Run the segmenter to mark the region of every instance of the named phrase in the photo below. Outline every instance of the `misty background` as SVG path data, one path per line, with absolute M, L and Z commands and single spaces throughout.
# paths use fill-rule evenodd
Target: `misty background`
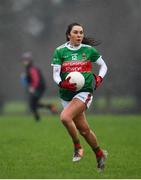
M 141 40 L 140 36 L 141 30 L 141 0 L 59 0 L 0 0 L 0 105 L 14 101 L 25 101 L 24 92 L 20 82 L 20 74 L 24 71 L 21 61 L 21 56 L 24 51 L 32 51 L 35 62 L 43 72 L 45 76 L 48 88 L 46 95 L 47 98 L 50 97 L 58 96 L 58 89 L 52 78 L 52 69 L 50 65 L 54 49 L 65 42 L 65 31 L 69 23 L 76 22 L 82 24 L 85 34 L 103 42 L 103 43 L 95 48 L 97 49 L 103 57 L 108 67 L 108 72 L 104 79 L 102 87 L 97 90 L 94 100 L 97 102 L 97 107 L 101 107 L 99 112 L 117 112 L 140 113 L 141 109 L 141 54 L 140 50 L 141 46 Z M 97 73 L 98 68 L 94 67 Z

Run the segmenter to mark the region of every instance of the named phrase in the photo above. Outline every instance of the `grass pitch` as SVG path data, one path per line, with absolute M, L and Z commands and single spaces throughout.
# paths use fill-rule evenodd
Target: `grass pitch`
M 24 178 L 33 179 L 40 178 L 53 179 L 60 178 L 71 179 L 75 178 L 80 179 L 86 178 L 84 179 L 108 178 L 106 179 L 115 178 L 141 178 L 141 116 L 112 116 L 108 115 L 104 116 L 97 116 L 87 115 L 87 118 L 92 129 L 95 131 L 101 146 L 103 148 L 108 150 L 109 154 L 105 171 L 99 174 L 96 168 L 96 161 L 92 151 L 81 136 L 81 142 L 85 150 L 85 157 L 78 163 L 73 164 L 72 159 L 73 148 L 71 141 L 65 129 L 59 120 L 59 116 L 50 116 L 44 117 L 41 122 L 37 123 L 29 116 L 1 116 L 0 119 L 0 178 L 5 179 L 11 178 L 18 179 Z

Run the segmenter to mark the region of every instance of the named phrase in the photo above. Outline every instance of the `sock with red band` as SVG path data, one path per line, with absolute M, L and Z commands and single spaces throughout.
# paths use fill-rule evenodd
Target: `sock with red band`
M 80 149 L 81 147 L 81 145 L 79 144 L 74 144 L 74 148 L 76 149 Z
M 76 141 L 78 142 L 74 142 L 74 149 L 78 149 L 82 148 L 80 144 L 80 141 Z
M 99 146 L 95 148 L 93 148 L 93 150 L 95 153 L 97 158 L 103 156 L 103 152 L 100 148 Z

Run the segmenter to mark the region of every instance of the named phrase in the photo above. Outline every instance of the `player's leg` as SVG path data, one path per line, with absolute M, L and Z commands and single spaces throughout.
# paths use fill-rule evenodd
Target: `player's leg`
M 39 121 L 40 120 L 40 116 L 38 112 L 38 98 L 35 96 L 31 94 L 30 93 L 29 102 L 30 109 L 33 114 L 36 121 Z
M 52 114 L 57 114 L 58 113 L 57 109 L 55 105 L 50 103 L 48 104 L 40 102 L 38 102 L 38 108 L 50 109 L 48 110 L 50 110 Z
M 73 120 L 75 124 L 81 135 L 85 138 L 87 142 L 92 148 L 93 149 L 97 148 L 98 146 L 97 138 L 95 134 L 90 128 L 86 120 L 85 113 L 80 113 L 82 114 L 78 114 Z
M 75 150 L 74 154 L 73 161 L 77 161 L 80 160 L 83 155 L 83 150 L 80 144 L 79 138 L 78 136 L 78 132 L 74 122 L 73 121 L 74 117 L 75 117 L 79 114 L 83 112 L 85 109 L 85 104 L 81 101 L 78 99 L 72 99 L 74 100 L 70 101 L 66 108 L 65 107 L 60 116 L 60 118 L 62 122 L 66 128 L 68 132 L 72 139 L 74 146 L 74 152 Z
M 40 101 L 40 100 L 43 95 L 45 91 L 45 89 L 44 88 L 40 88 L 37 92 L 36 90 L 36 94 L 38 97 L 37 107 L 39 108 L 43 108 L 48 109 L 50 110 L 52 114 L 56 114 L 57 113 L 57 109 L 55 105 L 50 103 L 50 104 L 45 103 L 41 102 Z
M 105 165 L 106 155 L 105 151 L 104 151 L 99 147 L 96 135 L 95 134 L 90 128 L 86 119 L 85 114 L 86 113 L 82 113 L 78 115 L 74 118 L 74 122 L 81 135 L 83 136 L 94 152 L 96 156 L 97 162 L 97 166 L 99 170 L 103 170 Z
M 57 114 L 58 112 L 56 106 L 54 104 L 50 103 L 51 104 L 46 104 L 47 109 L 49 109 L 50 110 L 52 114 Z

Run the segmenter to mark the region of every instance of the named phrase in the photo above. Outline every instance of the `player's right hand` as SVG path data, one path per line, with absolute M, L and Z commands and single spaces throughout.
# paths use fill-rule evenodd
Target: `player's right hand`
M 68 77 L 68 78 L 64 80 L 59 83 L 59 87 L 70 90 L 71 91 L 76 91 L 76 83 L 70 83 L 69 81 L 71 77 Z

